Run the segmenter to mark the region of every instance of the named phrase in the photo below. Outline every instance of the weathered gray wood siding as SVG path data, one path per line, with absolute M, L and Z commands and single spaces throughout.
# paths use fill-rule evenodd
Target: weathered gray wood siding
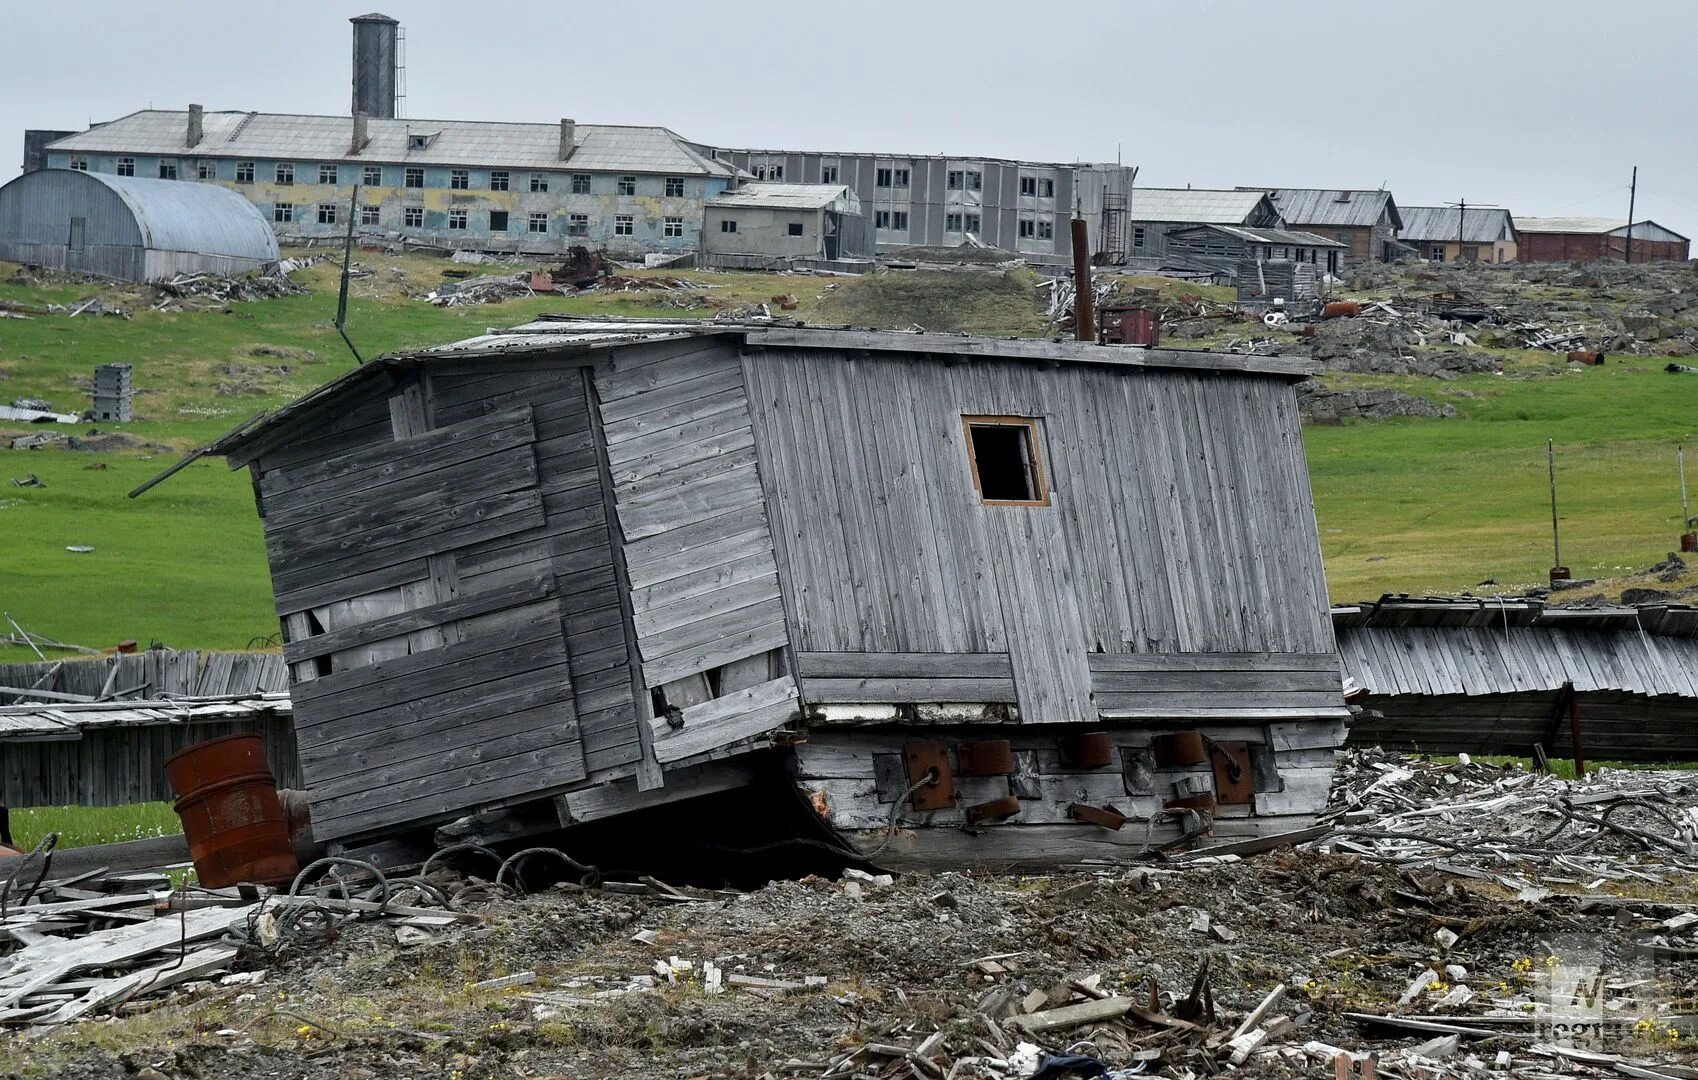
M 1334 653 L 1317 535 L 1292 390 L 1285 380 L 1258 375 L 1032 365 L 1015 361 L 973 360 L 953 366 L 932 358 L 773 348 L 752 353 L 746 363 L 750 402 L 780 566 L 795 615 L 799 653 L 1008 654 L 1024 722 L 1096 720 L 1092 653 Z M 971 414 L 1036 416 L 1050 506 L 984 506 L 974 489 L 961 417 Z M 1209 692 L 1204 709 L 1275 704 L 1280 692 L 1251 680 L 1200 679 L 1195 665 L 1180 659 L 1144 672 L 1143 690 L 1172 693 Z M 959 677 L 960 667 L 942 658 L 935 670 L 891 672 L 906 677 Z M 814 701 L 804 664 L 803 696 Z
M 688 682 L 699 688 L 682 697 L 682 726 L 661 720 L 652 725 L 658 761 L 671 762 L 777 727 L 795 714 L 795 680 L 768 662 L 767 655 L 788 645 L 789 637 L 755 446 L 742 365 L 737 347 L 720 339 L 702 339 L 672 353 L 620 349 L 595 374 L 595 389 L 631 609 L 632 629 L 645 686 L 652 689 Z
M 513 372 L 498 370 L 460 378 L 405 377 L 321 421 L 329 431 L 297 430 L 255 464 L 279 616 L 283 619 L 302 775 L 312 795 L 315 834 L 321 841 L 357 836 L 390 826 L 430 822 L 499 800 L 560 789 L 586 776 L 587 759 L 563 626 L 571 603 L 549 564 L 509 560 L 500 574 L 490 565 L 525 540 L 545 549 L 551 524 L 559 525 L 548 467 L 564 442 L 583 442 L 583 381 L 574 369 L 563 383 L 577 431 L 560 434 L 556 414 L 513 394 Z
M 0 804 L 11 807 L 56 806 L 119 806 L 142 802 L 171 801 L 174 797 L 166 780 L 164 762 L 175 753 L 202 742 L 232 734 L 255 733 L 263 735 L 267 759 L 279 788 L 299 788 L 302 784 L 293 732 L 287 720 L 273 719 L 263 721 L 139 727 L 115 727 L 90 730 L 75 740 L 16 742 L 0 745 Z

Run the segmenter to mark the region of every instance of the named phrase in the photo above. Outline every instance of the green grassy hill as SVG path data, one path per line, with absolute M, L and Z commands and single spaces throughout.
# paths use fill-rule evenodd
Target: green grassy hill
M 324 263 L 296 275 L 310 294 L 173 313 L 151 311 L 152 290 L 59 280 L 43 282 L 0 263 L 0 309 L 72 304 L 97 293 L 132 317 L 50 314 L 0 319 L 0 403 L 41 397 L 63 412 L 85 409 L 94 365 L 112 361 L 135 365 L 136 421 L 60 428 L 77 435 L 118 432 L 124 447 L 0 452 L 0 607 L 30 631 L 97 648 L 131 637 L 185 647 L 245 647 L 276 635 L 260 534 L 246 477 L 213 460 L 198 463 L 136 501 L 124 494 L 200 443 L 349 369 L 353 361 L 333 328 L 337 269 Z M 1572 370 L 1545 354 L 1507 356 L 1509 372 L 1446 381 L 1378 376 L 1331 376 L 1340 385 L 1390 386 L 1456 405 L 1459 416 L 1308 428 L 1306 436 L 1332 596 L 1343 602 L 1393 592 L 1456 592 L 1493 577 L 1509 592 L 1541 581 L 1551 561 L 1544 439 L 1556 439 L 1563 496 L 1564 558 L 1578 576 L 1616 577 L 1652 564 L 1676 544 L 1680 507 L 1673 465 L 1673 444 L 1698 425 L 1698 376 L 1667 375 L 1659 358 L 1612 357 L 1604 367 Z M 454 340 L 551 312 L 678 317 L 795 296 L 798 318 L 906 328 L 925 313 L 935 327 L 1002 334 L 1039 332 L 1042 322 L 1029 274 L 1002 275 L 967 298 L 954 296 L 966 274 L 941 283 L 927 275 L 893 274 L 858 280 L 686 271 L 685 277 L 715 287 L 681 292 L 641 291 L 438 308 L 421 300 L 451 265 L 431 257 L 361 255 L 372 274 L 354 281 L 349 330 L 366 356 Z M 29 427 L 0 422 L 0 447 Z M 28 650 L 0 647 L 0 658 L 12 659 Z M 45 486 L 14 486 L 32 474 Z

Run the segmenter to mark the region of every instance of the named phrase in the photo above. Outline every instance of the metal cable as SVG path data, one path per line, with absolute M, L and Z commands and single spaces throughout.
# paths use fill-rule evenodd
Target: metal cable
M 517 870 L 518 865 L 528 858 L 541 855 L 549 856 L 559 860 L 571 869 L 581 873 L 580 883 L 587 888 L 592 888 L 601 882 L 601 875 L 596 867 L 580 863 L 559 849 L 551 847 L 532 847 L 515 853 L 502 862 L 495 880 L 498 885 L 507 885 L 507 876 L 511 873 L 516 884 L 511 887 L 522 895 L 526 892 Z
M 903 806 L 922 787 L 936 785 L 940 780 L 940 773 L 934 765 L 926 771 L 920 780 L 913 783 L 893 804 L 887 821 L 885 838 L 875 848 L 863 857 L 869 860 L 881 853 L 891 842 L 896 834 L 897 822 Z

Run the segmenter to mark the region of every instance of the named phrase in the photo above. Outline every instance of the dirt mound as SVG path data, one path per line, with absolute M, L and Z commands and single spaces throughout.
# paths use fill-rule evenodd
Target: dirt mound
M 885 271 L 846 281 L 828 292 L 818 310 L 817 321 L 878 329 L 904 330 L 916 327 L 935 332 L 962 332 L 999 335 L 1036 333 L 1042 326 L 1036 276 L 1024 268 L 999 272 Z

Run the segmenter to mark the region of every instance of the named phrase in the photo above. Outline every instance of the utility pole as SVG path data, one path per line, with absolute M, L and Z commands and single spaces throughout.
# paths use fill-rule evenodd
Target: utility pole
M 1458 227 L 1458 259 L 1460 262 L 1462 255 L 1462 246 L 1465 241 L 1465 223 L 1466 199 L 1459 199 L 1458 206 L 1459 210 Z
M 1554 451 L 1554 440 L 1548 440 L 1547 449 L 1550 489 L 1551 513 L 1553 532 L 1553 548 L 1554 564 L 1550 572 L 1550 580 L 1554 589 L 1556 581 L 1569 579 L 1570 575 L 1569 569 L 1562 564 L 1560 549 L 1560 534 L 1558 520 L 1557 488 Z
M 1637 166 L 1633 166 L 1632 179 L 1630 183 L 1630 203 L 1626 242 L 1625 261 L 1630 265 L 1632 261 L 1632 247 L 1636 194 Z

